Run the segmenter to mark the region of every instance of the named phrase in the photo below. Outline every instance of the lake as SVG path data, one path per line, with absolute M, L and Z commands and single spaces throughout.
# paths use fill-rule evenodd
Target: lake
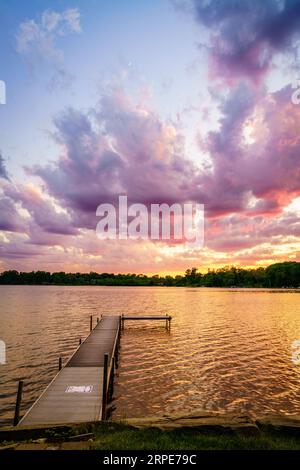
M 126 322 L 121 341 L 121 358 L 115 381 L 112 418 L 141 417 L 178 412 L 188 412 L 198 409 L 227 411 L 253 415 L 268 413 L 300 414 L 300 366 L 292 361 L 292 342 L 300 338 L 300 292 L 287 290 L 143 287 L 45 286 L 0 286 L 0 339 L 6 343 L 7 360 L 5 365 L 0 365 L 0 425 L 10 424 L 13 416 L 18 379 L 24 379 L 23 412 L 32 404 L 58 371 L 58 356 L 63 356 L 64 363 L 77 346 L 80 337 L 85 338 L 89 331 L 89 316 L 105 314 L 171 314 L 173 318 L 170 333 L 159 323 Z

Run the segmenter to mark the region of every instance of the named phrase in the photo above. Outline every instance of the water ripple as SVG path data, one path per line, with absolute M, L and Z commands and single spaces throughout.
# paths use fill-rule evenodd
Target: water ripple
M 300 296 L 292 291 L 157 288 L 21 286 L 1 286 L 1 314 L 0 337 L 5 341 L 7 348 L 7 364 L 1 367 L 0 390 L 0 424 L 8 424 L 12 419 L 18 379 L 23 379 L 25 383 L 22 410 L 28 409 L 57 372 L 59 355 L 65 362 L 77 347 L 79 338 L 85 338 L 89 330 L 89 315 L 114 314 L 126 313 L 136 315 L 170 313 L 173 317 L 171 331 L 167 332 L 163 327 L 152 322 L 127 322 L 121 343 L 121 362 L 116 375 L 113 418 L 140 417 L 156 414 L 161 415 L 180 411 L 189 412 L 195 409 L 218 410 L 248 414 L 272 413 L 300 414 L 300 367 L 291 362 L 291 343 L 296 339 L 300 339 Z

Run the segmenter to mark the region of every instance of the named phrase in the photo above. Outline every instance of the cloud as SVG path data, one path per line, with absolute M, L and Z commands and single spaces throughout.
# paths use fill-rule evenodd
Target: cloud
M 2 195 L 0 198 L 0 230 L 8 232 L 22 232 L 26 229 L 24 224 L 21 218 L 13 201 L 8 197 Z
M 39 19 L 30 19 L 21 23 L 16 34 L 16 49 L 19 54 L 23 56 L 32 69 L 36 64 L 42 62 L 48 62 L 54 69 L 54 76 L 51 78 L 49 86 L 51 90 L 56 86 L 61 86 L 66 87 L 70 82 L 72 75 L 64 69 L 64 55 L 63 51 L 58 44 L 60 38 L 69 34 L 81 34 L 80 13 L 76 7 L 72 9 L 67 9 L 61 12 L 47 10 L 42 13 Z
M 8 174 L 5 166 L 4 159 L 0 151 L 0 178 L 4 179 L 9 180 Z
M 37 247 L 23 243 L 22 244 L 23 239 L 19 237 L 17 238 L 13 238 L 8 242 L 2 244 L 0 240 L 0 258 L 4 260 L 11 260 L 12 264 L 16 262 L 17 259 L 19 264 L 21 260 L 25 260 L 28 266 L 28 260 L 31 267 L 37 262 L 36 257 L 46 255 L 50 253 L 44 248 Z
M 189 191 L 188 181 L 193 175 L 193 166 L 184 157 L 183 141 L 173 124 L 162 122 L 155 113 L 142 107 L 138 107 L 121 92 L 115 90 L 102 97 L 98 105 L 87 113 L 83 113 L 74 109 L 67 109 L 54 120 L 56 129 L 54 137 L 62 149 L 62 154 L 55 164 L 44 166 L 39 165 L 27 170 L 32 174 L 41 178 L 51 196 L 58 200 L 63 207 L 71 212 L 75 226 L 82 228 L 94 228 L 96 224 L 95 212 L 98 205 L 105 202 L 115 202 L 119 194 L 127 194 L 130 202 L 150 203 L 183 200 L 188 197 Z
M 41 22 L 43 29 L 49 32 L 56 31 L 62 36 L 68 32 L 72 32 L 81 33 L 80 14 L 77 8 L 72 9 L 67 9 L 60 13 L 54 11 L 48 10 L 44 11 L 41 18 Z
M 58 89 L 67 90 L 70 88 L 75 79 L 76 78 L 74 74 L 68 72 L 68 71 L 63 68 L 57 68 L 56 72 L 53 75 L 49 81 L 47 88 L 51 93 Z
M 211 160 L 211 167 L 207 173 L 197 176 L 200 199 L 205 202 L 208 213 L 212 216 L 243 212 L 251 216 L 256 214 L 273 215 L 279 214 L 286 205 L 300 193 L 300 172 L 299 165 L 300 141 L 298 129 L 300 120 L 300 109 L 292 104 L 290 99 L 291 89 L 287 87 L 275 93 L 265 94 L 262 89 L 255 91 L 244 84 L 236 87 L 224 98 L 219 98 L 219 110 L 221 114 L 218 130 L 209 133 L 201 143 L 202 149 L 209 153 Z
M 26 210 L 31 219 L 27 224 L 27 232 L 30 233 L 34 227 L 33 224 L 39 227 L 39 230 L 48 234 L 65 235 L 76 235 L 77 231 L 72 227 L 71 220 L 67 213 L 62 211 L 58 211 L 53 203 L 50 199 L 45 197 L 40 190 L 32 186 L 17 185 L 7 184 L 3 190 L 4 194 L 10 201 L 10 203 L 20 204 L 21 207 Z M 19 216 L 19 220 L 23 217 Z
M 279 243 L 283 249 L 285 244 L 294 243 L 298 243 L 300 232 L 300 223 L 299 218 L 294 213 L 289 212 L 273 217 L 256 216 L 250 217 L 244 214 L 236 214 L 208 220 L 206 226 L 206 233 L 207 247 L 215 251 L 227 253 L 258 249 L 258 247 L 269 245 L 271 241 L 274 246 Z
M 289 258 L 295 253 L 300 230 L 296 212 L 284 210 L 300 192 L 300 177 L 298 161 L 300 150 L 299 126 L 300 108 L 291 104 L 289 87 L 267 95 L 262 88 L 255 89 L 246 84 L 240 84 L 218 98 L 219 126 L 200 141 L 199 155 L 203 151 L 210 156 L 211 165 L 202 169 L 187 159 L 183 136 L 171 121 L 163 121 L 151 108 L 135 103 L 121 89 L 109 89 L 92 108 L 84 112 L 69 107 L 54 118 L 54 131 L 52 135 L 60 149 L 58 158 L 50 163 L 26 168 L 31 178 L 39 178 L 41 188 L 5 181 L 1 204 L 2 230 L 8 233 L 8 240 L 2 246 L 3 258 L 14 260 L 20 258 L 22 267 L 34 266 L 35 259 L 30 263 L 25 255 L 38 257 L 40 265 L 60 269 L 70 266 L 78 270 L 130 271 L 133 262 L 136 270 L 152 272 L 173 269 L 184 269 L 190 263 L 208 265 L 213 258 L 215 264 L 230 263 L 233 258 L 241 260 L 245 264 L 258 260 L 262 262 L 284 258 L 284 253 L 275 250 L 279 242 Z M 143 204 L 185 202 L 191 200 L 205 204 L 206 216 L 206 245 L 204 250 L 185 252 L 182 247 L 150 242 L 123 244 L 119 242 L 101 242 L 96 238 L 95 229 L 98 220 L 95 215 L 97 206 L 105 202 L 115 203 L 119 194 L 127 194 L 130 203 L 138 202 Z M 33 246 L 32 251 L 24 245 Z
M 80 33 L 81 31 L 79 10 L 77 9 L 69 9 L 60 13 L 49 10 L 44 11 L 39 20 L 30 19 L 25 21 L 20 24 L 16 37 L 16 51 L 22 54 L 36 53 L 44 58 L 54 59 L 62 59 L 63 53 L 56 47 L 55 42 L 59 36 L 63 36 L 69 33 Z
M 7 220 L 1 229 L 24 234 L 25 238 L 16 238 L 9 235 L 9 242 L 2 247 L 9 259 L 15 259 L 19 254 L 22 260 L 31 254 L 23 245 L 54 247 L 60 247 L 64 250 L 74 250 L 82 267 L 83 257 L 87 256 L 91 265 L 105 258 L 106 270 L 109 265 L 109 258 L 117 265 L 113 255 L 114 248 L 105 243 L 105 248 L 96 237 L 95 230 L 97 222 L 96 209 L 99 204 L 106 202 L 115 203 L 119 194 L 127 194 L 130 202 L 140 202 L 146 204 L 154 202 L 172 202 L 184 200 L 189 194 L 188 187 L 194 168 L 184 157 L 184 144 L 180 135 L 172 122 L 164 122 L 151 110 L 135 104 L 120 90 L 113 89 L 107 94 L 103 95 L 96 106 L 85 113 L 71 108 L 65 110 L 54 118 L 55 131 L 52 136 L 61 148 L 60 157 L 52 163 L 26 168 L 28 174 L 34 177 L 38 176 L 42 181 L 42 188 L 30 185 L 7 183 L 3 189 L 2 203 L 8 210 Z M 144 247 L 137 251 L 137 247 L 130 247 L 130 259 L 137 259 L 142 252 L 145 261 Z M 149 250 L 149 258 L 158 251 L 153 247 L 153 251 Z M 39 250 L 36 248 L 31 252 L 38 256 Z M 64 259 L 60 252 L 58 259 Z
M 224 79 L 229 83 L 234 83 L 236 79 L 246 78 L 256 83 L 260 82 L 266 73 L 273 66 L 273 58 L 278 52 L 287 55 L 292 55 L 296 50 L 296 45 L 293 41 L 300 38 L 300 4 L 298 0 L 191 0 L 187 3 L 183 2 L 193 14 L 196 21 L 209 32 L 210 38 L 207 47 L 209 54 L 211 77 Z

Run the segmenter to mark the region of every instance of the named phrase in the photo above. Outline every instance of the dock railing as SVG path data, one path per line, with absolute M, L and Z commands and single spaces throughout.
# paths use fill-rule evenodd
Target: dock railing
M 168 315 L 163 316 L 161 315 L 154 315 L 138 316 L 126 315 L 122 314 L 121 318 L 121 322 L 122 328 L 123 330 L 125 325 L 125 320 L 143 321 L 153 321 L 151 320 L 165 321 L 166 323 L 166 329 L 170 330 L 171 324 L 172 316 Z
M 110 359 L 108 353 L 104 354 L 103 380 L 102 405 L 101 420 L 106 420 L 107 416 L 107 405 L 113 395 L 114 376 L 115 372 L 115 368 L 118 368 L 118 362 L 120 342 L 121 328 L 121 317 L 119 317 L 119 322 L 117 332 L 114 343 Z

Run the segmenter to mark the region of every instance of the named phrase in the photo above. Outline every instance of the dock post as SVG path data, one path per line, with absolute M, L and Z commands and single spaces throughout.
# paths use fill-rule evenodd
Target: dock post
M 112 358 L 111 369 L 110 377 L 109 392 L 109 401 L 113 400 L 112 399 L 113 393 L 114 379 L 115 361 L 115 357 Z
M 60 355 L 59 360 L 59 372 L 62 368 L 62 358 Z
M 117 336 L 115 349 L 115 353 L 114 357 L 115 361 L 115 367 L 118 368 L 118 363 L 119 347 L 119 341 L 120 325 L 120 320 L 119 322 L 118 331 Z
M 82 341 L 81 337 L 80 339 L 79 337 L 79 345 L 81 345 Z
M 121 322 L 122 328 L 123 331 L 124 329 L 124 321 L 125 323 L 124 319 L 124 315 L 122 314 Z
M 99 323 L 99 317 L 97 317 L 97 323 Z
M 118 337 L 118 343 L 120 342 L 120 338 L 122 325 L 121 320 L 121 316 L 119 316 L 119 322 Z
M 18 388 L 16 401 L 14 418 L 13 425 L 16 426 L 17 426 L 18 422 L 19 422 L 20 408 L 22 397 L 23 386 L 23 382 L 21 379 L 18 384 Z
M 115 364 L 117 370 L 119 367 L 119 352 L 120 348 L 121 330 L 121 317 L 119 317 L 118 335 L 117 338 L 115 352 Z
M 106 419 L 106 415 L 107 395 L 107 390 L 108 370 L 108 353 L 105 353 L 104 355 L 104 359 L 103 378 L 103 383 L 102 402 L 102 420 L 104 420 Z
M 91 314 L 90 319 L 90 333 L 92 331 L 93 327 L 93 317 Z
M 118 347 L 116 348 L 115 357 L 115 365 L 116 369 L 118 369 L 119 363 L 119 357 L 118 359 L 119 354 Z

